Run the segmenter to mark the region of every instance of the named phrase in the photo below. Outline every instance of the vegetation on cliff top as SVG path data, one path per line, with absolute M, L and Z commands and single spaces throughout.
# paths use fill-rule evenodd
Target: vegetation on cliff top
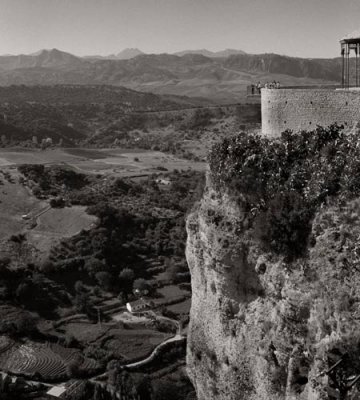
M 242 134 L 226 139 L 215 145 L 209 155 L 210 173 L 211 183 L 217 191 L 226 190 L 232 195 L 238 197 L 245 209 L 253 215 L 255 233 L 264 245 L 273 251 L 292 257 L 302 256 L 307 246 L 313 218 L 317 209 L 326 202 L 335 198 L 340 202 L 356 197 L 360 194 L 360 137 L 356 134 L 344 134 L 342 126 L 335 125 L 325 128 L 319 126 L 311 132 L 304 131 L 295 134 L 290 131 L 284 131 L 279 139 L 271 139 L 257 135 Z

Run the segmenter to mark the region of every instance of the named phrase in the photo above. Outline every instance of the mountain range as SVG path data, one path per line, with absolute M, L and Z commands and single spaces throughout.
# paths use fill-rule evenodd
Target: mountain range
M 200 54 L 206 56 L 206 57 L 215 58 L 227 57 L 231 55 L 242 54 L 246 54 L 245 52 L 241 50 L 231 49 L 226 49 L 221 51 L 215 52 L 210 51 L 206 49 L 201 49 L 197 50 L 186 50 L 174 53 L 175 55 L 182 56 L 188 54 Z
M 240 54 L 247 54 L 241 50 L 231 49 L 227 49 L 220 51 L 215 52 L 204 49 L 199 49 L 197 50 L 186 50 L 173 53 L 175 55 L 182 56 L 188 54 L 200 54 L 212 58 L 216 58 L 227 57 L 231 55 Z M 127 60 L 135 57 L 139 55 L 146 54 L 137 48 L 127 48 L 116 54 L 112 54 L 105 56 L 96 55 L 92 56 L 86 56 L 83 58 L 92 59 L 112 59 Z
M 136 48 L 126 48 L 117 54 L 113 54 L 106 56 L 94 55 L 96 56 L 86 56 L 83 58 L 90 59 L 112 59 L 125 60 L 130 59 L 142 54 L 146 54 L 140 50 Z
M 163 94 L 170 94 L 209 98 L 221 102 L 235 102 L 245 96 L 247 86 L 251 83 L 279 80 L 282 85 L 311 85 L 338 84 L 341 79 L 341 59 L 313 59 L 297 58 L 274 54 L 249 54 L 233 50 L 226 50 L 210 57 L 209 52 L 204 50 L 183 52 L 177 54 L 145 54 L 136 49 L 128 49 L 111 58 L 87 57 L 80 57 L 55 49 L 51 49 L 28 55 L 12 55 L 0 56 L 0 87 L 17 84 L 34 85 L 75 84 L 103 84 L 121 86 L 141 91 Z M 137 54 L 134 58 L 122 59 Z

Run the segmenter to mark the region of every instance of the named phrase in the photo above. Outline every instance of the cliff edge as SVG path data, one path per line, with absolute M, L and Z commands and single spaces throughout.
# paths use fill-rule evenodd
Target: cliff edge
M 296 135 L 286 132 L 279 139 L 271 140 L 257 136 L 241 135 L 227 139 L 215 146 L 209 156 L 209 169 L 206 188 L 202 199 L 189 216 L 187 222 L 188 239 L 186 252 L 192 278 L 192 302 L 187 355 L 188 373 L 196 389 L 198 400 L 281 400 L 360 399 L 360 393 L 357 388 L 360 370 L 359 326 L 360 322 L 360 139 L 354 135 L 345 135 L 340 127 L 334 126 L 326 129 L 318 128 L 313 132 Z

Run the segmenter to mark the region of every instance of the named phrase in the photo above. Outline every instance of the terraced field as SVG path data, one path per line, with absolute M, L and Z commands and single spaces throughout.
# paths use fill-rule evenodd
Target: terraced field
M 54 344 L 41 344 L 32 342 L 28 342 L 21 344 L 14 341 L 4 336 L 0 336 L 0 369 L 11 373 L 29 376 L 40 375 L 42 379 L 54 380 L 68 377 L 68 366 L 72 363 L 76 363 L 82 371 L 95 371 L 99 366 L 95 360 L 84 358 L 81 354 L 79 350 L 67 348 Z

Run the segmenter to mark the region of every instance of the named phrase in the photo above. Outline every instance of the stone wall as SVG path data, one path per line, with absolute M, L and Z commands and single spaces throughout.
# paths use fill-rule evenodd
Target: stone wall
M 360 90 L 354 90 L 305 89 L 262 89 L 261 94 L 262 124 L 262 134 L 269 136 L 278 136 L 287 129 L 295 131 L 306 130 L 312 130 L 318 125 L 327 126 L 334 123 L 343 124 L 346 130 L 352 129 L 360 120 Z

